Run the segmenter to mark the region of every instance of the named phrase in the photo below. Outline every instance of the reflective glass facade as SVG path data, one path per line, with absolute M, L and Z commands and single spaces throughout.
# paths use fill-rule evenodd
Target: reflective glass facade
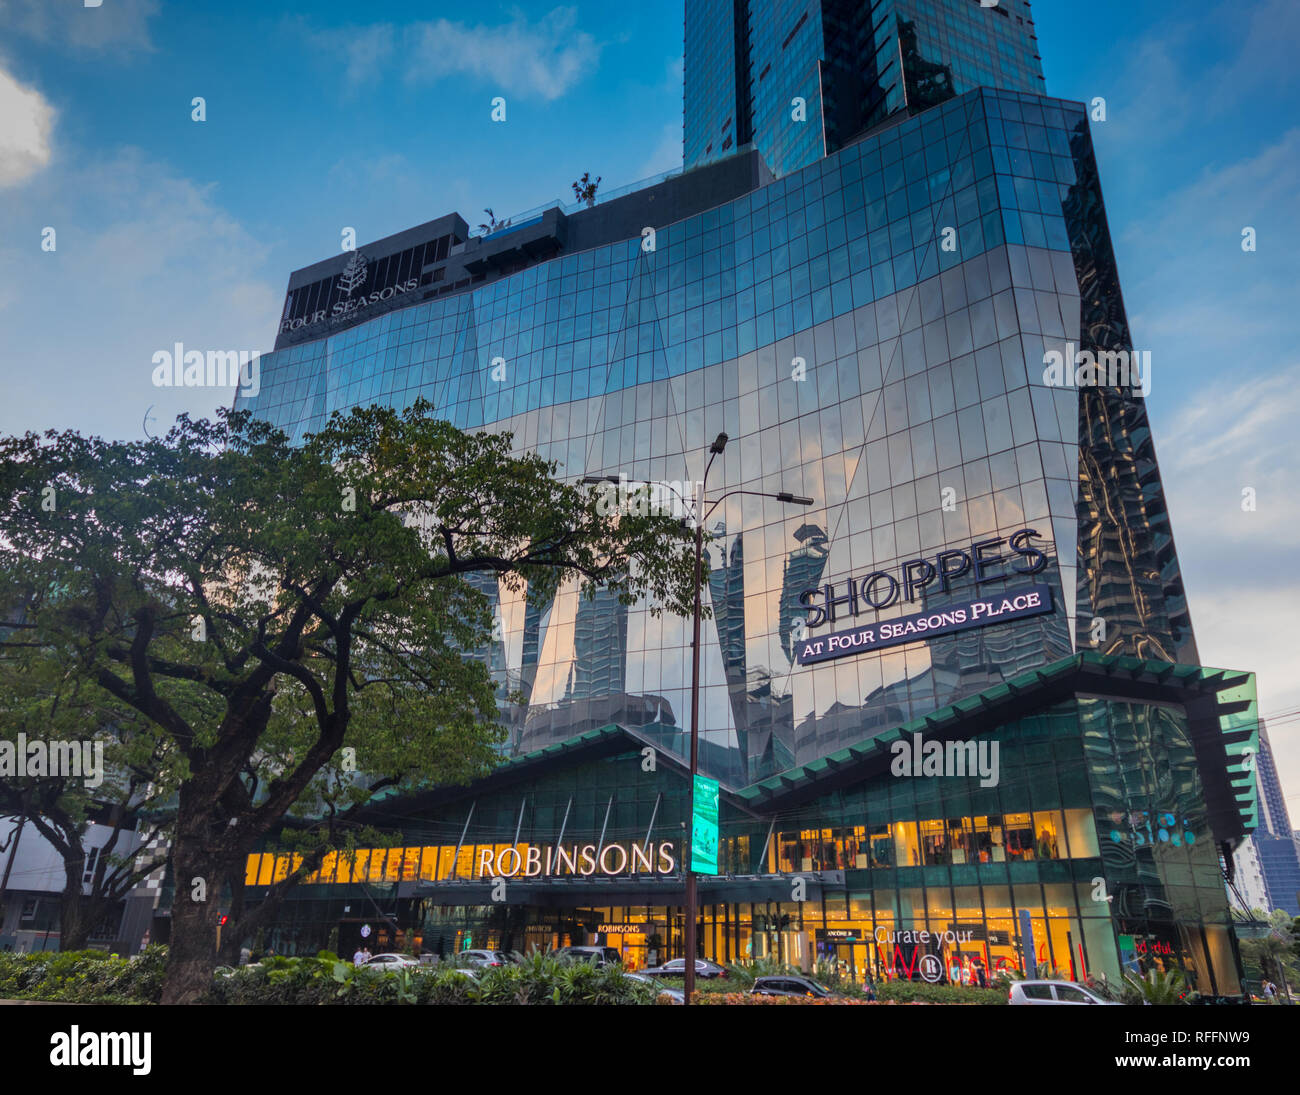
M 685 26 L 684 164 L 689 167 L 718 158 L 751 140 L 777 176 L 805 167 L 898 112 L 920 113 L 979 86 L 1043 94 L 1045 89 L 1028 0 L 1006 0 L 987 8 L 972 0 L 711 0 L 687 0 Z
M 422 394 L 459 427 L 511 430 L 518 446 L 560 461 L 563 474 L 691 483 L 700 480 L 707 443 L 721 429 L 733 439 L 713 470 L 709 491 L 738 488 L 809 495 L 817 505 L 804 511 L 754 497 L 730 498 L 712 516 L 701 723 L 705 770 L 738 786 L 816 757 L 1092 643 L 1092 617 L 1106 617 L 1106 650 L 1194 662 L 1188 620 L 1141 399 L 1116 390 L 1045 386 L 1043 358 L 1047 349 L 1126 335 L 1084 115 L 1077 105 L 1010 93 L 974 92 L 707 213 L 658 229 L 657 250 L 646 253 L 635 239 L 552 260 L 471 291 L 390 313 L 339 334 L 264 356 L 262 390 L 248 406 L 296 435 L 319 426 L 330 411 L 375 401 L 403 407 Z M 513 748 L 526 751 L 614 721 L 680 748 L 687 726 L 690 623 L 566 590 L 541 611 L 495 595 L 504 639 L 490 655 L 500 677 L 531 697 L 511 723 Z M 807 612 L 800 593 L 830 585 L 841 597 L 862 576 L 1027 528 L 1036 531 L 1057 610 L 1044 616 L 797 669 L 792 648 Z M 1101 293 L 1109 325 L 1080 325 L 1080 279 Z M 968 575 L 946 592 L 925 588 L 919 605 L 937 609 L 976 588 Z M 504 382 L 490 379 L 495 357 L 508 362 Z M 1016 587 L 1008 572 L 979 591 Z M 900 600 L 880 620 L 915 610 Z

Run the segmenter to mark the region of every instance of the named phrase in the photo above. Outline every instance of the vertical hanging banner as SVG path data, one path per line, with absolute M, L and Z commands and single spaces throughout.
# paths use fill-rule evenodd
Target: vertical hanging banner
M 694 800 L 691 842 L 691 870 L 697 873 L 713 875 L 718 873 L 718 820 L 719 784 L 717 780 L 695 774 L 694 779 Z
M 1020 909 L 1018 915 L 1021 937 L 1020 941 L 1024 966 L 1024 972 L 1028 978 L 1033 979 L 1038 977 L 1037 961 L 1031 912 L 1027 909 Z

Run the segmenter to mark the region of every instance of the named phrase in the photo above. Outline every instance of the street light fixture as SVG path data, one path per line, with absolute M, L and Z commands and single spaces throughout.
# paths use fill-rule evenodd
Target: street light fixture
M 715 457 L 723 452 L 729 440 L 726 432 L 720 432 L 709 447 L 709 458 L 701 481 L 695 526 L 694 598 L 693 615 L 690 755 L 688 814 L 693 826 L 695 800 L 694 787 L 698 766 L 701 610 L 703 529 L 708 517 L 722 501 L 737 494 L 768 498 L 782 503 L 809 506 L 815 504 L 814 499 L 784 491 L 772 493 L 743 489 L 733 489 L 710 501 L 705 498 L 708 475 Z M 697 936 L 698 898 L 697 881 L 689 852 L 685 858 L 685 983 L 684 988 L 685 1002 L 689 1005 L 695 988 Z M 618 483 L 620 478 L 612 476 L 584 476 L 583 484 Z

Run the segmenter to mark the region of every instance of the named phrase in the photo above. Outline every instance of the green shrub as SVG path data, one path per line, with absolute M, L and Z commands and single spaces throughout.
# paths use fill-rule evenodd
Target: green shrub
M 1007 1004 L 1006 989 L 924 983 L 899 979 L 876 984 L 877 997 L 880 1002 L 950 1004 Z
M 23 999 L 34 999 L 86 1003 L 154 1003 L 160 998 L 166 959 L 166 947 L 149 947 L 135 959 L 123 959 L 98 951 L 60 952 L 41 952 L 26 955 L 8 954 L 0 955 L 0 996 Z
M 1123 1002 L 1131 1004 L 1174 1005 L 1187 1003 L 1187 984 L 1181 972 L 1175 969 L 1163 972 L 1152 968 L 1144 977 L 1137 977 L 1127 971 L 1124 975 L 1126 990 L 1123 997 Z
M 797 975 L 803 973 L 798 968 L 778 961 L 770 957 L 761 957 L 747 962 L 735 962 L 727 965 L 728 974 L 727 981 L 732 981 L 732 990 L 737 984 L 745 989 L 752 987 L 754 980 L 760 976 L 771 976 L 791 974 Z M 703 987 L 703 982 L 697 980 L 697 989 Z
M 359 968 L 324 951 L 313 958 L 276 957 L 256 966 L 218 971 L 205 1001 L 226 1004 L 366 1005 L 377 1004 L 652 1004 L 659 995 L 655 987 L 628 979 L 620 966 L 596 966 L 590 963 L 566 961 L 546 953 L 534 953 L 515 964 L 478 970 L 476 978 L 467 977 L 451 964 L 428 967 L 409 967 L 394 971 Z

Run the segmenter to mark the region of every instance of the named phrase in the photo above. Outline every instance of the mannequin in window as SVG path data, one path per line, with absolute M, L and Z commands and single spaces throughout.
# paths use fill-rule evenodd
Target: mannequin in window
M 1054 845 L 1049 830 L 1044 826 L 1040 831 L 1035 851 L 1037 859 L 1052 859 L 1056 858 Z

